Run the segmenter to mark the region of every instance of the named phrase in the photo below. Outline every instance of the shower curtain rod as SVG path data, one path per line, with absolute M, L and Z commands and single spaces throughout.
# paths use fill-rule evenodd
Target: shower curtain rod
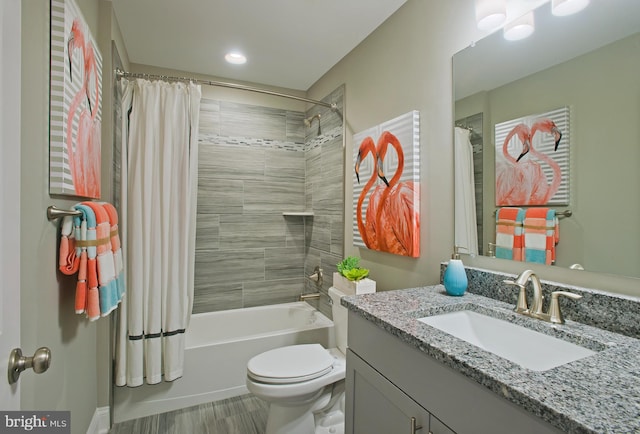
M 120 69 L 115 69 L 115 73 L 118 79 L 127 77 L 153 79 L 167 81 L 181 81 L 192 82 L 204 85 L 223 87 L 260 93 L 306 102 L 330 108 L 333 111 L 337 111 L 337 105 L 334 103 L 328 103 L 312 99 L 274 91 L 233 83 L 216 81 L 204 80 L 187 77 L 176 77 L 161 75 L 142 73 L 133 73 L 124 71 Z

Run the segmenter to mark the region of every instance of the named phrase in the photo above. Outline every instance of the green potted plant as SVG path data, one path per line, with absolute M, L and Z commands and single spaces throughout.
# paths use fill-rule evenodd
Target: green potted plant
M 376 290 L 376 282 L 368 278 L 369 270 L 359 266 L 360 258 L 353 256 L 348 256 L 336 265 L 338 271 L 333 274 L 333 286 L 348 294 L 359 294 L 374 293 Z

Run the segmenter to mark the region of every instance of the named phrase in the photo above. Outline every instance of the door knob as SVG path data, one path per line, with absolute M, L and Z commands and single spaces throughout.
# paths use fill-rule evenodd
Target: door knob
M 31 368 L 37 373 L 43 373 L 49 368 L 51 360 L 51 352 L 49 348 L 45 347 L 38 348 L 32 357 L 23 356 L 20 348 L 16 348 L 11 352 L 8 365 L 8 380 L 9 384 L 13 384 L 17 382 L 22 371 Z

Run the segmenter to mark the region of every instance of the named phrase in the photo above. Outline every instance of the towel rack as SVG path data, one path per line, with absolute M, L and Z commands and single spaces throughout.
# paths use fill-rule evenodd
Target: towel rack
M 68 216 L 79 216 L 83 214 L 80 211 L 74 210 L 63 210 L 58 208 L 54 205 L 52 205 L 47 208 L 47 219 L 50 221 L 56 220 L 56 219 Z
M 568 209 L 566 210 L 560 211 L 556 211 L 556 215 L 558 218 L 565 217 L 571 217 L 572 215 L 572 211 Z M 497 208 L 494 212 L 494 216 L 500 210 L 498 209 Z

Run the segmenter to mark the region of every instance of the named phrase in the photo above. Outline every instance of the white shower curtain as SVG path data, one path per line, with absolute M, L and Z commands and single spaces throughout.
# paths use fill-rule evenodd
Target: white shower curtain
M 123 122 L 122 129 L 122 234 L 127 282 L 127 292 L 120 315 L 116 340 L 116 364 L 115 381 L 117 385 L 136 386 L 174 380 L 182 376 L 184 355 L 184 333 L 188 325 L 193 301 L 199 109 L 201 96 L 201 87 L 194 84 L 162 82 L 139 79 L 131 81 L 123 79 L 121 83 L 123 92 L 122 103 Z
M 478 245 L 475 192 L 473 158 L 473 150 L 470 141 L 470 131 L 459 127 L 455 127 L 454 148 L 454 174 L 455 172 L 454 187 L 455 245 L 463 248 L 460 252 L 474 255 L 478 255 Z

